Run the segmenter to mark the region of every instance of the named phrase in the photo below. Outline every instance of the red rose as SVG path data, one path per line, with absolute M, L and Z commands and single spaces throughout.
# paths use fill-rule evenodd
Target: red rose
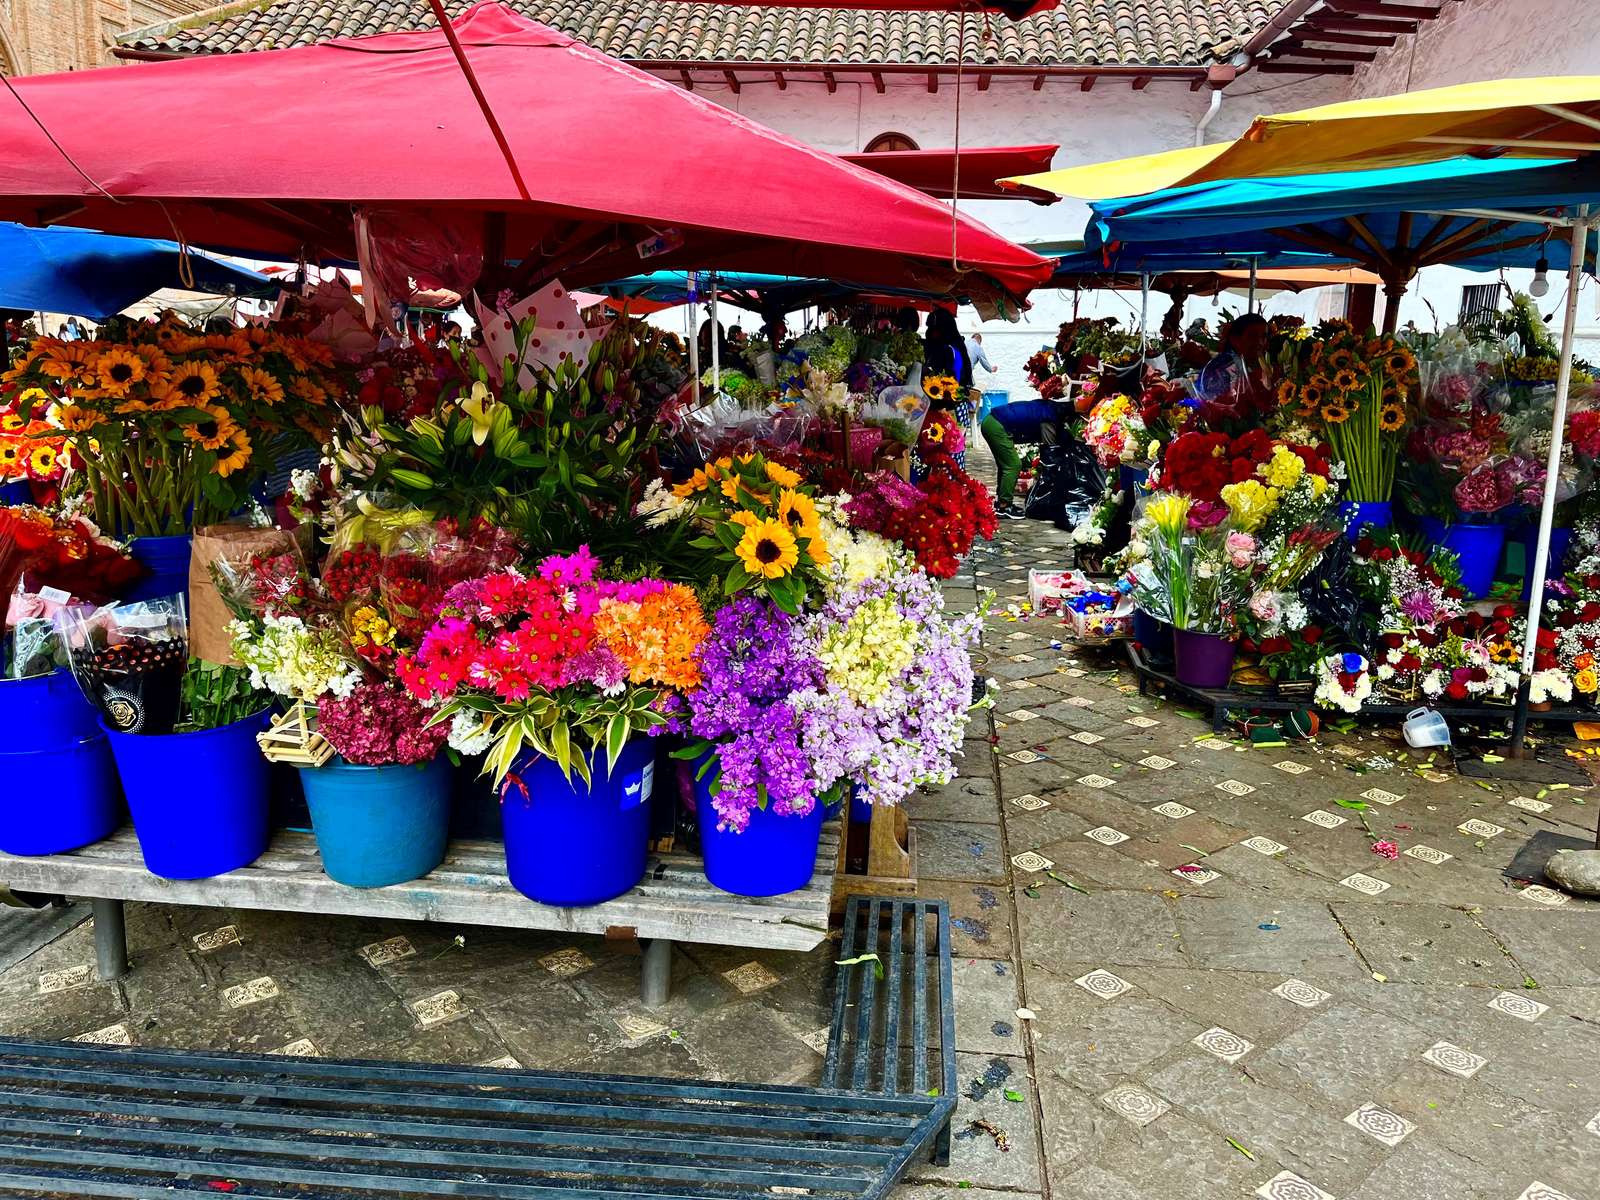
M 1301 633 L 1302 639 L 1306 644 L 1314 645 L 1320 642 L 1324 632 L 1320 626 L 1310 625 L 1304 628 Z
M 1460 682 L 1452 682 L 1445 688 L 1445 694 L 1452 699 L 1460 700 L 1465 699 L 1468 695 L 1468 690 L 1465 684 Z

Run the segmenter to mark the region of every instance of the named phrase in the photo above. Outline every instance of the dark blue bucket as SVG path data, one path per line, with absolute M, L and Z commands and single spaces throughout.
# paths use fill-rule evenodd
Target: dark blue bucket
M 150 600 L 172 595 L 183 595 L 187 607 L 191 550 L 191 534 L 170 536 L 145 536 L 134 538 L 130 545 L 131 556 L 148 569 L 149 574 L 135 585 L 124 597 L 129 601 Z
M 421 878 L 443 862 L 448 838 L 453 770 L 448 759 L 441 756 L 424 765 L 363 766 L 336 757 L 321 767 L 300 767 L 300 775 L 325 873 L 336 882 L 356 888 L 382 887 Z
M 1149 470 L 1148 466 L 1133 466 L 1124 464 L 1118 467 L 1120 489 L 1126 492 L 1134 493 L 1148 489 Z
M 1170 661 L 1174 658 L 1173 628 L 1166 622 L 1142 609 L 1135 607 L 1133 616 L 1132 629 L 1135 642 L 1144 648 L 1152 659 Z
M 0 505 L 10 506 L 34 504 L 31 483 L 25 479 L 0 483 Z
M 1346 522 L 1346 533 L 1351 543 L 1359 540 L 1365 527 L 1370 525 L 1382 529 L 1389 529 L 1393 524 L 1393 507 L 1390 501 L 1378 502 L 1345 501 L 1340 503 L 1340 511 Z
M 719 829 L 709 791 L 714 769 L 696 783 L 697 799 L 702 818 L 701 837 L 706 877 L 718 889 L 741 896 L 762 897 L 782 895 L 809 885 L 814 872 L 824 817 L 824 805 L 818 802 L 807 816 L 778 815 L 771 807 L 752 810 L 747 828 L 741 834 Z M 856 807 L 860 802 L 852 797 L 852 822 L 856 821 Z
M 84 698 L 70 674 L 60 670 L 53 674 L 0 682 L 0 728 L 6 731 L 4 750 L 0 752 L 0 775 L 10 795 L 21 799 L 6 806 L 0 822 L 0 851 L 17 855 L 44 855 L 74 850 L 107 837 L 121 825 L 124 814 L 120 784 L 107 740 L 100 730 L 96 712 Z
M 592 766 L 593 786 L 586 786 L 575 773 L 569 782 L 553 760 L 527 753 L 514 764 L 502 790 L 502 811 L 508 875 L 514 888 L 537 902 L 564 907 L 596 905 L 628 892 L 642 880 L 646 868 L 656 749 L 648 737 L 636 737 L 624 747 L 613 772 L 608 772 L 604 751 L 595 754 Z
M 1553 527 L 1551 532 L 1546 576 L 1547 580 L 1561 579 L 1565 576 L 1566 562 L 1574 531 L 1569 527 Z M 1524 553 L 1524 578 L 1522 597 L 1524 601 L 1530 600 L 1539 526 L 1536 522 L 1524 526 L 1520 532 Z
M 1500 560 L 1506 533 L 1505 525 L 1456 523 L 1447 526 L 1437 518 L 1423 517 L 1419 522 L 1422 533 L 1432 543 L 1454 552 L 1458 557 L 1463 591 L 1471 598 L 1481 598 L 1491 590 Z
M 208 878 L 250 864 L 265 851 L 269 838 L 269 765 L 256 743 L 256 735 L 269 727 L 271 713 L 264 712 L 232 724 L 204 731 L 155 735 L 130 734 L 107 729 L 147 870 L 158 876 L 175 879 Z

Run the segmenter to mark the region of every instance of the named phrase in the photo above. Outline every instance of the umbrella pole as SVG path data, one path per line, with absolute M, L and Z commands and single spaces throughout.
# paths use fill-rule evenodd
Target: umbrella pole
M 1141 272 L 1140 345 L 1140 353 L 1141 371 L 1143 366 L 1144 356 L 1148 341 L 1147 329 L 1148 325 L 1148 311 L 1151 283 L 1151 276 L 1147 273 Z
M 689 360 L 692 383 L 694 407 L 698 409 L 701 402 L 701 393 L 698 336 L 695 319 L 698 313 L 697 294 L 698 273 L 690 271 L 688 275 L 688 283 L 687 296 L 689 303 L 687 307 Z
M 1258 270 L 1258 259 L 1250 258 L 1250 272 L 1248 306 L 1248 311 L 1253 314 L 1256 310 L 1257 300 Z
M 1387 334 L 1392 334 L 1397 330 L 1402 298 L 1407 290 L 1406 283 L 1397 279 L 1391 279 L 1384 282 L 1385 306 L 1382 331 Z
M 1548 551 L 1553 522 L 1566 416 L 1571 384 L 1574 337 L 1579 305 L 1579 289 L 1591 225 L 1588 205 L 1579 206 L 1577 216 L 1570 228 L 1571 249 L 1568 272 L 1568 282 L 1551 438 L 1532 576 L 1519 685 L 1513 720 L 1511 752 L 1514 757 L 1522 757 L 1527 727 L 1531 678 L 1548 569 Z M 1596 843 L 1600 846 L 1600 829 Z
M 720 389 L 720 345 L 722 340 L 718 312 L 718 281 L 716 272 L 712 272 L 710 278 L 711 359 L 713 389 Z

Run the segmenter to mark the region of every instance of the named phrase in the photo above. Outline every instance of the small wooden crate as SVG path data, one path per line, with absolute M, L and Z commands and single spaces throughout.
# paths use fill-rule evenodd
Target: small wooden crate
M 275 717 L 269 728 L 257 735 L 258 744 L 264 756 L 271 762 L 318 767 L 324 765 L 335 753 L 334 749 L 320 733 L 317 727 L 317 712 L 315 706 L 297 701 L 288 711 Z

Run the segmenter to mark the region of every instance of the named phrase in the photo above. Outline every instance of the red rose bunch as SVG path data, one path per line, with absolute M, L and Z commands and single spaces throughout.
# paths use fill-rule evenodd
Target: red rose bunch
M 25 573 L 31 589 L 56 588 L 84 601 L 103 602 L 121 596 L 145 571 L 117 545 L 101 536 L 95 526 L 83 518 L 56 517 L 31 506 L 0 508 L 0 598 L 9 598 Z M 5 614 L 0 610 L 0 624 Z

